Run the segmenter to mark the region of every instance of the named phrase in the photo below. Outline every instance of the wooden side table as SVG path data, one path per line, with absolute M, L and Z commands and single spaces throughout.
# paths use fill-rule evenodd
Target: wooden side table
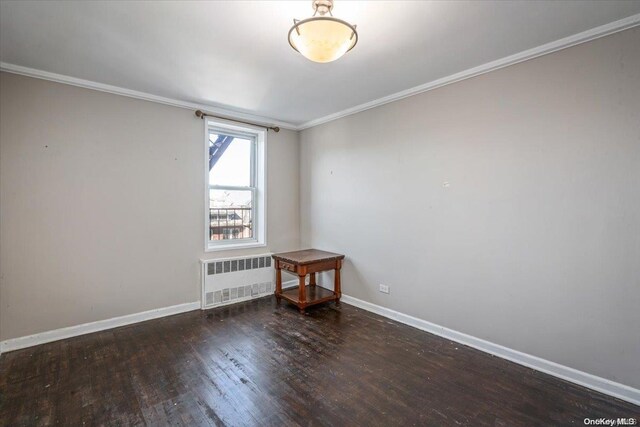
M 289 301 L 298 307 L 302 314 L 308 306 L 330 301 L 335 301 L 338 305 L 341 295 L 340 270 L 342 266 L 344 255 L 313 249 L 309 249 L 292 252 L 273 254 L 274 264 L 276 271 L 276 286 L 275 295 L 279 304 L 281 299 Z M 334 291 L 316 285 L 316 272 L 335 270 Z M 298 275 L 299 279 L 299 285 L 297 289 L 289 289 L 283 292 L 281 272 L 283 269 Z M 311 275 L 309 285 L 305 285 L 305 279 L 307 274 Z

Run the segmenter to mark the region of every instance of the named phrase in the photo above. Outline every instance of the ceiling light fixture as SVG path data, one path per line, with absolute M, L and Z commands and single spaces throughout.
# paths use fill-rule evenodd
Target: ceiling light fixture
M 357 27 L 332 16 L 333 0 L 313 0 L 312 5 L 314 12 L 312 17 L 302 20 L 294 20 L 294 26 L 289 30 L 288 39 L 291 47 L 311 61 L 322 63 L 331 62 L 338 59 L 355 46 L 358 40 Z

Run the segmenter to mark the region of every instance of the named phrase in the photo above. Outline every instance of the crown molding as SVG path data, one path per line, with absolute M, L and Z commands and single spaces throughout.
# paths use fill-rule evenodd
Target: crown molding
M 214 114 L 247 121 L 253 121 L 280 127 L 286 129 L 300 131 L 386 104 L 464 80 L 577 45 L 640 25 L 640 13 L 625 18 L 527 50 L 475 67 L 402 91 L 325 116 L 298 125 L 261 116 L 236 111 L 211 105 L 199 104 L 155 95 L 147 93 L 58 74 L 12 64 L 0 62 L 0 71 L 27 76 L 134 98 L 176 107 L 195 110 L 200 109 Z
M 46 80 L 99 91 L 128 97 L 186 109 L 197 110 L 199 109 L 214 114 L 227 117 L 232 120 L 235 119 L 255 122 L 269 125 L 291 130 L 298 130 L 298 126 L 291 123 L 276 120 L 266 117 L 244 113 L 211 105 L 194 103 L 171 98 L 164 97 L 120 87 L 77 78 L 64 75 L 21 66 L 4 62 L 0 62 L 0 71 Z
M 640 25 L 640 14 L 636 14 L 616 21 L 524 51 L 475 67 L 402 91 L 365 103 L 323 117 L 306 122 L 298 126 L 298 130 L 303 130 L 316 126 L 402 99 L 487 73 L 496 70 L 513 65 L 602 37 Z

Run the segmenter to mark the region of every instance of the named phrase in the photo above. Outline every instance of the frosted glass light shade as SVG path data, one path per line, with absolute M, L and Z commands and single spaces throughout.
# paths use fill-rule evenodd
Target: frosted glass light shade
M 289 42 L 292 47 L 308 59 L 315 62 L 324 63 L 331 62 L 339 58 L 354 47 L 357 42 L 358 37 L 355 27 L 344 21 L 331 17 L 314 17 L 302 21 L 296 22 L 289 32 Z

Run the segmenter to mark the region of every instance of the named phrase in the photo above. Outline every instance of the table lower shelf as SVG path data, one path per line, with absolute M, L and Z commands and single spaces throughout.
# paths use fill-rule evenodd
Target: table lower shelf
M 297 287 L 285 290 L 281 293 L 280 297 L 300 307 L 305 307 L 325 302 L 337 300 L 339 299 L 336 293 L 330 290 L 316 285 L 317 286 L 305 285 L 306 301 L 299 301 L 299 288 Z

